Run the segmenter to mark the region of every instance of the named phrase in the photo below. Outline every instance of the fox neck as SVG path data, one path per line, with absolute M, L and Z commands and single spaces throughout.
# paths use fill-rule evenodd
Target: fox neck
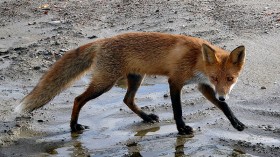
M 202 53 L 199 54 L 201 55 L 199 55 L 196 63 L 195 68 L 193 75 L 194 75 L 194 79 L 192 79 L 189 81 L 186 82 L 193 83 L 202 83 L 207 84 L 213 86 L 210 81 L 208 77 L 206 72 L 207 68 L 206 69 L 205 64 L 203 60 Z
M 198 72 L 194 72 L 192 79 L 188 80 L 187 80 L 185 84 L 195 84 L 200 83 L 207 84 L 212 86 L 208 78 L 205 74 L 206 73 L 204 73 L 200 71 L 196 71 Z

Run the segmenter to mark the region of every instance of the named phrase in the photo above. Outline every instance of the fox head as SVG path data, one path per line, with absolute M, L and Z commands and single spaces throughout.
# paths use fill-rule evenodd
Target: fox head
M 228 95 L 236 83 L 238 79 L 238 77 L 242 69 L 245 62 L 245 48 L 244 46 L 240 46 L 235 49 L 230 53 L 219 52 L 219 51 L 223 51 L 222 49 L 218 49 L 218 50 L 212 48 L 208 45 L 203 43 L 202 48 L 202 53 L 205 71 L 205 73 L 208 78 L 211 85 L 214 89 L 216 94 L 216 98 L 221 101 L 225 101 L 228 97 Z

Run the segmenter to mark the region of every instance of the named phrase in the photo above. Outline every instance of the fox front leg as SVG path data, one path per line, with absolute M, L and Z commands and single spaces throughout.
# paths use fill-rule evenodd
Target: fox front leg
M 184 123 L 182 115 L 181 98 L 181 90 L 183 86 L 175 83 L 171 80 L 169 80 L 170 92 L 172 105 L 174 116 L 175 121 L 176 123 L 177 129 L 180 135 L 189 135 L 193 134 L 193 130 L 192 127 L 189 126 Z
M 206 84 L 199 84 L 198 88 L 201 93 L 211 102 L 220 109 L 221 109 L 226 116 L 229 120 L 234 128 L 238 130 L 239 131 L 243 131 L 245 127 L 245 125 L 237 119 L 229 107 L 227 103 L 223 101 L 219 101 L 216 97 L 215 94 L 215 90 L 214 92 L 213 88 Z

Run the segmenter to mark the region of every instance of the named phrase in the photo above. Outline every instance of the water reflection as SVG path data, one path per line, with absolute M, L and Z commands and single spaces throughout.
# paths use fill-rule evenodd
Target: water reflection
M 184 151 L 186 147 L 185 146 L 186 142 L 192 139 L 193 136 L 184 135 L 184 136 L 171 133 L 172 134 L 157 134 L 156 136 L 156 132 L 158 133 L 160 129 L 160 127 L 155 127 L 151 128 L 138 131 L 134 136 L 137 136 L 142 138 L 138 140 L 126 145 L 127 146 L 128 154 L 130 155 L 124 155 L 127 156 L 132 157 L 153 156 L 157 156 L 162 153 L 164 154 L 164 153 L 168 154 L 168 156 L 182 157 L 187 156 Z M 170 144 L 171 148 L 160 150 L 156 149 L 160 148 L 161 143 L 158 143 L 159 142 L 163 141 L 164 142 L 169 140 L 174 140 L 174 143 L 170 142 Z M 174 146 L 174 151 L 172 151 L 172 146 Z M 156 145 L 157 143 L 159 147 L 155 147 Z M 155 141 L 152 144 L 151 141 Z M 153 140 L 155 139 L 153 138 L 157 139 L 159 140 Z M 174 136 L 174 138 L 171 137 Z M 149 139 L 144 139 L 147 138 Z
M 71 142 L 60 148 L 57 152 L 52 154 L 63 154 L 69 156 L 91 156 L 95 155 L 100 156 L 120 156 L 127 157 L 158 156 L 170 156 L 181 157 L 186 156 L 188 150 L 186 146 L 186 142 L 193 139 L 188 136 L 184 136 L 178 135 L 174 130 L 170 130 L 169 125 L 159 127 L 158 126 L 137 131 L 134 135 L 134 137 L 124 141 L 116 143 L 107 143 L 105 147 L 101 146 L 98 150 L 94 144 L 101 142 L 92 138 L 88 139 L 91 141 L 85 141 L 84 136 L 90 135 L 88 134 L 71 133 Z M 117 134 L 109 136 L 111 137 L 118 136 Z M 89 145 L 92 142 L 93 145 Z
M 82 143 L 78 141 L 77 141 L 73 143 L 73 148 L 71 149 L 70 147 L 69 151 L 73 152 L 69 154 L 72 156 L 78 156 L 89 157 L 90 155 L 91 154 L 89 149 L 82 145 Z
M 134 142 L 132 143 L 127 145 L 128 153 L 129 155 L 127 156 L 132 157 L 142 157 L 141 152 L 140 154 L 141 148 L 140 144 L 139 146 L 138 143 Z
M 176 151 L 167 152 L 165 152 L 170 150 L 163 150 L 157 151 L 157 150 L 151 151 L 147 151 L 143 150 L 143 147 L 146 147 L 145 144 L 150 145 L 152 144 L 150 143 L 146 143 L 141 141 L 137 142 L 134 142 L 130 144 L 126 145 L 128 150 L 128 155 L 126 155 L 124 156 L 133 157 L 151 156 L 155 156 L 160 155 L 157 153 L 164 153 L 168 154 L 169 157 L 170 155 L 176 157 L 184 157 L 189 155 L 186 155 L 184 149 L 186 148 L 185 143 L 190 140 L 190 137 L 186 136 L 182 136 L 178 135 L 177 137 L 176 135 L 176 141 L 174 145 L 174 150 Z M 155 143 L 157 143 L 156 140 Z M 151 149 L 153 150 L 153 148 Z M 140 143 L 142 144 L 139 144 Z M 172 154 L 174 155 L 171 155 Z
M 152 128 L 146 129 L 138 131 L 134 136 L 144 136 L 148 134 L 146 133 L 152 132 L 156 132 L 160 130 L 160 127 L 154 127 Z
M 74 156 L 78 156 L 89 157 L 91 153 L 89 149 L 83 145 L 82 146 L 82 142 L 79 141 L 79 136 L 82 134 L 78 133 L 71 133 L 71 137 L 72 137 L 73 142 L 72 145 L 74 146 L 67 151 L 73 152 L 68 155 Z
M 176 139 L 175 152 L 175 157 L 182 157 L 186 156 L 184 151 L 185 145 L 185 144 L 189 139 L 190 141 L 190 137 L 184 136 L 182 136 L 178 135 Z

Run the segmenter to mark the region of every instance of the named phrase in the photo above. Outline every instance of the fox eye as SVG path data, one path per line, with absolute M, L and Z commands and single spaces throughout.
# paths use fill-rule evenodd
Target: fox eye
M 227 81 L 233 81 L 233 77 L 227 77 Z
M 218 78 L 214 76 L 211 76 L 212 81 L 217 82 L 218 80 Z

